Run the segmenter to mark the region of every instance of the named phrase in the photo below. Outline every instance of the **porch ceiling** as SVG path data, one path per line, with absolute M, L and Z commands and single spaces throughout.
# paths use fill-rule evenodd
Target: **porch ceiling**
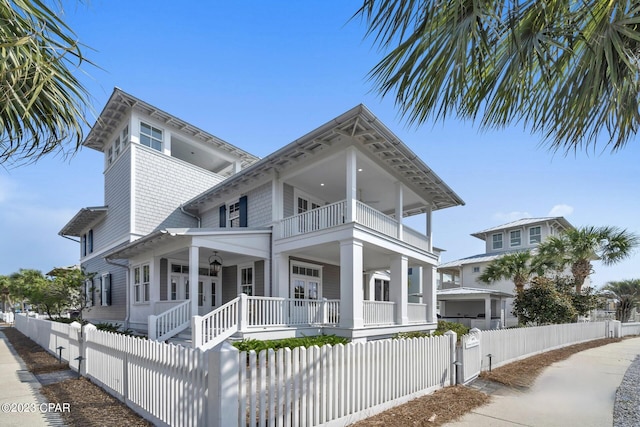
M 367 182 L 374 179 L 372 164 L 378 166 L 377 172 L 385 170 L 387 179 L 392 176 L 391 185 L 396 181 L 400 181 L 423 201 L 431 203 L 432 210 L 436 210 L 464 204 L 461 198 L 449 187 L 423 162 L 363 105 L 359 105 L 261 160 L 185 204 L 185 208 L 195 211 L 216 203 L 229 192 L 237 191 L 239 187 L 257 180 L 271 179 L 274 173 L 283 175 L 297 169 L 304 169 L 305 173 L 309 172 L 310 176 L 298 177 L 304 187 L 310 190 L 324 182 L 326 187 L 330 184 L 334 185 L 336 193 L 324 195 L 328 202 L 344 199 L 337 196 L 337 188 L 344 190 L 344 170 L 341 174 L 342 182 L 338 183 L 338 176 L 328 172 L 337 173 L 347 165 L 344 159 L 339 157 L 323 164 L 324 168 L 311 168 L 307 171 L 304 166 L 312 165 L 342 148 L 354 144 L 361 154 L 359 160 L 368 160 L 367 168 L 371 170 L 371 175 L 358 180 L 362 186 L 363 200 L 378 200 L 383 192 L 391 195 L 395 194 L 395 189 L 389 187 L 377 188 L 372 185 L 363 186 Z M 426 212 L 428 206 L 423 202 L 413 207 L 407 205 L 412 196 L 408 191 L 404 215 L 411 215 Z M 383 211 L 383 200 L 381 199 L 376 209 Z

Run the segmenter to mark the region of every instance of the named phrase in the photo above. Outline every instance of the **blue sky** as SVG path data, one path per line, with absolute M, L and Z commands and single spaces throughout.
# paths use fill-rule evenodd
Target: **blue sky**
M 392 99 L 379 99 L 366 75 L 382 56 L 364 36 L 365 26 L 359 21 L 348 21 L 359 6 L 359 1 L 330 0 L 297 2 L 282 1 L 202 2 L 93 0 L 85 4 L 64 0 L 66 22 L 74 29 L 81 42 L 93 49 L 84 51 L 100 68 L 86 68 L 82 78 L 92 95 L 92 107 L 99 113 L 115 86 L 262 158 L 359 103 L 364 103 L 466 201 L 466 206 L 434 212 L 434 244 L 447 250 L 441 259 L 448 261 L 482 252 L 484 243 L 468 234 L 523 217 L 563 215 L 574 225 L 615 225 L 640 233 L 640 205 L 637 186 L 639 147 L 636 140 L 618 154 L 600 151 L 566 156 L 552 153 L 540 145 L 541 138 L 520 127 L 480 132 L 477 126 L 454 119 L 408 128 L 398 115 Z M 78 263 L 79 245 L 56 234 L 81 207 L 103 205 L 103 154 L 84 148 L 71 159 L 48 157 L 35 164 L 12 169 L 0 169 L 0 223 L 4 226 L 0 246 L 0 274 L 10 274 L 21 268 L 36 268 L 45 272 L 55 266 Z M 601 285 L 610 280 L 640 277 L 638 252 L 629 260 L 612 268 L 595 264 L 594 284 Z M 423 218 L 408 223 L 423 231 Z

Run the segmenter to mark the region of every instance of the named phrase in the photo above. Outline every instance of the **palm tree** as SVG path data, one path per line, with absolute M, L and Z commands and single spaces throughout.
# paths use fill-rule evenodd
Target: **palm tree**
M 559 236 L 551 236 L 538 245 L 538 256 L 541 262 L 554 267 L 558 272 L 569 267 L 574 280 L 576 293 L 580 294 L 585 280 L 593 271 L 591 260 L 600 259 L 604 265 L 613 265 L 623 260 L 631 255 L 632 251 L 640 242 L 640 238 L 635 234 L 616 227 L 598 227 L 588 226 L 576 229 L 572 228 L 564 231 Z
M 82 53 L 78 42 L 68 26 L 60 19 L 59 14 L 46 6 L 43 2 L 35 0 L 0 1 L 0 43 L 1 49 L 0 64 L 0 164 L 7 162 L 15 163 L 27 160 L 36 160 L 46 153 L 64 150 L 63 143 L 74 142 L 77 150 L 83 138 L 83 127 L 87 122 L 84 115 L 88 97 L 87 91 L 73 74 L 73 70 L 88 62 Z
M 488 284 L 501 280 L 512 280 L 516 288 L 517 293 L 520 294 L 524 291 L 525 286 L 532 276 L 537 275 L 541 273 L 539 266 L 535 262 L 535 258 L 531 252 L 526 251 L 505 254 L 490 262 L 479 277 L 479 280 Z
M 613 295 L 618 300 L 616 306 L 616 320 L 620 320 L 622 322 L 627 322 L 630 317 L 632 309 L 637 306 L 640 301 L 640 279 L 628 279 L 626 280 L 608 282 L 602 289 L 604 295 L 609 294 Z
M 640 44 L 640 7 L 637 2 L 602 0 L 567 1 L 551 0 L 497 1 L 454 0 L 363 0 L 363 6 L 354 14 L 367 22 L 367 34 L 386 55 L 369 73 L 382 96 L 393 95 L 402 115 L 408 118 L 409 123 L 420 124 L 433 117 L 437 119 L 453 114 L 466 119 L 479 119 L 483 128 L 499 128 L 518 122 L 545 137 L 552 149 L 570 151 L 595 145 L 596 139 L 608 133 L 608 144 L 614 151 L 624 146 L 640 126 L 639 101 L 640 76 L 638 72 Z

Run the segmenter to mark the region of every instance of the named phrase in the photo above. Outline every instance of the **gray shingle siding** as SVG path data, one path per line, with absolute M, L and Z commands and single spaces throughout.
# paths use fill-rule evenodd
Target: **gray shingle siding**
M 269 225 L 272 220 L 272 191 L 271 182 L 268 182 L 247 191 L 226 196 L 217 203 L 216 202 L 214 207 L 201 213 L 201 223 L 203 228 L 219 228 L 219 210 L 220 206 L 229 202 L 236 201 L 243 195 L 247 195 L 247 203 L 248 227 L 259 227 Z
M 283 214 L 284 218 L 286 218 L 294 215 L 294 187 L 285 183 L 283 186 Z
M 102 321 L 124 321 L 126 316 L 127 269 L 109 264 L 101 257 L 97 257 L 81 264 L 86 273 L 95 273 L 94 284 L 96 288 L 94 297 L 95 305 L 86 309 L 83 315 L 85 319 L 89 320 L 93 323 L 98 323 Z M 98 289 L 100 285 L 100 276 L 105 273 L 111 273 L 111 306 L 101 306 Z
M 120 156 L 116 161 L 105 173 L 105 205 L 108 206 L 108 211 L 104 221 L 94 226 L 94 251 L 99 251 L 116 241 L 129 237 L 130 233 L 130 215 L 131 197 L 130 193 L 131 183 L 131 170 L 130 172 L 131 150 L 129 146 Z
M 222 305 L 230 301 L 238 296 L 237 287 L 237 266 L 231 266 L 227 267 L 222 267 Z
M 272 220 L 272 186 L 270 181 L 258 187 L 253 189 L 246 193 L 248 205 L 248 227 L 257 227 L 270 224 Z
M 135 168 L 135 233 L 145 235 L 159 229 L 170 227 L 196 227 L 197 223 L 195 219 L 182 213 L 179 208 L 181 204 L 189 200 L 220 182 L 223 177 L 213 173 L 145 147 L 137 146 Z
M 265 296 L 265 274 L 264 270 L 265 262 L 262 260 L 254 262 L 254 277 L 255 295 L 260 296 Z

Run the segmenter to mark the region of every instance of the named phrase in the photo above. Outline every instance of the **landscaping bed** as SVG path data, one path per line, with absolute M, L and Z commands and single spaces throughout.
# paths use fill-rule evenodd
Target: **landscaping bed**
M 43 385 L 40 390 L 50 403 L 70 403 L 70 411 L 62 413 L 65 423 L 71 427 L 98 426 L 113 427 L 126 425 L 131 426 L 149 426 L 153 425 L 136 414 L 125 405 L 86 378 L 74 378 L 47 385 Z M 4 327 L 2 331 L 26 365 L 28 370 L 36 375 L 69 369 L 68 364 L 64 363 L 59 363 L 58 359 L 49 353 L 33 341 L 14 328 Z

